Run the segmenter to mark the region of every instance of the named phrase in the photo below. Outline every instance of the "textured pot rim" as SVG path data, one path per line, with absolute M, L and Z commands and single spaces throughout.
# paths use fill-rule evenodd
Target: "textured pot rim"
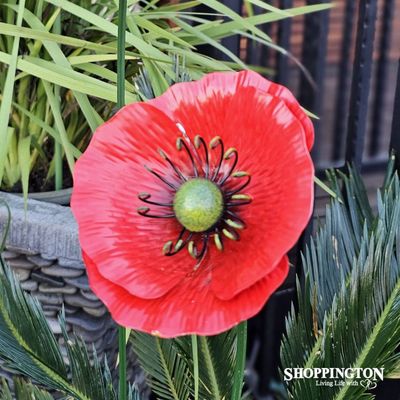
M 31 199 L 62 205 L 69 205 L 72 193 L 72 187 L 55 191 L 38 192 L 34 192 L 28 193 L 28 198 Z M 21 197 L 23 197 L 23 193 L 9 193 Z

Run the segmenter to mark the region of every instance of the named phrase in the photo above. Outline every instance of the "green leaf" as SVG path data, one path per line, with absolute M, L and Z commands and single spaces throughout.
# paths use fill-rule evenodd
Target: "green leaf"
M 150 377 L 149 384 L 157 396 L 163 400 L 188 400 L 189 398 L 191 385 L 189 368 L 185 356 L 174 340 L 161 339 L 144 333 L 133 331 L 131 334 L 131 339 L 133 346 L 135 352 L 141 365 Z
M 235 25 L 251 32 L 261 38 L 267 41 L 271 41 L 270 37 L 266 34 L 254 24 L 250 22 L 248 18 L 244 18 L 235 12 L 230 8 L 222 3 L 216 0 L 202 0 L 201 2 L 207 6 L 219 12 L 223 15 L 229 17 Z M 280 10 L 278 14 L 283 14 Z
M 104 122 L 100 116 L 96 111 L 91 105 L 86 95 L 79 92 L 75 92 L 74 94 L 80 106 L 82 111 L 85 116 L 93 133 L 100 124 Z M 56 64 L 72 70 L 70 63 L 56 43 L 49 41 L 44 41 L 43 43 L 45 47 Z M 24 14 L 24 18 L 32 28 L 35 28 L 42 31 L 46 31 L 46 28 L 36 16 L 28 10 L 25 10 Z
M 7 383 L 5 379 L 3 377 L 0 382 L 0 395 L 2 400 L 13 400 L 12 395 L 9 388 Z
M 54 398 L 50 393 L 40 389 L 36 386 L 29 382 L 27 382 L 21 379 L 14 379 L 15 386 L 16 400 L 53 400 Z
M 53 128 L 34 114 L 18 104 L 13 102 L 13 107 L 14 107 L 20 111 L 21 113 L 25 115 L 36 124 L 50 135 L 56 142 L 61 143 L 61 139 L 59 134 L 58 131 Z M 70 144 L 70 146 L 71 152 L 74 158 L 77 158 L 82 154 L 80 150 L 79 150 L 72 144 Z
M 109 84 L 72 70 L 68 68 L 62 67 L 48 61 L 33 57 L 28 56 L 18 60 L 17 66 L 20 70 L 42 79 L 43 81 L 47 81 L 66 88 L 114 102 L 116 102 L 116 87 Z M 9 64 L 12 58 L 6 53 L 0 52 L 0 62 Z M 132 93 L 126 94 L 129 102 L 134 102 L 136 98 Z
M 60 135 L 61 143 L 65 152 L 66 156 L 71 172 L 73 172 L 75 162 L 67 135 L 62 116 L 60 108 L 60 104 L 57 100 L 56 96 L 51 86 L 47 81 L 43 81 L 43 83 L 50 106 L 51 107 L 57 129 Z
M 305 6 L 287 9 L 285 11 L 288 15 L 282 15 L 282 13 L 269 13 L 261 14 L 250 17 L 244 18 L 246 27 L 248 24 L 255 25 L 269 23 L 281 20 L 288 17 L 293 17 L 315 12 L 326 10 L 333 7 L 331 3 L 327 3 L 325 4 L 321 4 Z M 243 27 L 243 22 L 240 26 L 237 21 L 228 21 L 216 27 L 211 27 L 204 32 L 207 35 L 215 39 L 219 38 L 223 38 L 231 34 L 241 27 Z M 192 43 L 196 45 L 196 40 Z M 257 33 L 254 35 L 258 37 Z M 250 31 L 254 33 L 251 29 Z
M 141 28 L 146 30 L 152 34 L 153 38 L 162 38 L 182 45 L 182 46 L 194 49 L 195 47 L 180 38 L 176 34 L 172 33 L 167 30 L 163 29 L 154 23 L 147 19 L 139 15 L 135 15 L 134 12 L 127 20 L 132 19 L 137 26 Z
M 80 18 L 89 22 L 103 31 L 116 37 L 118 33 L 118 27 L 117 25 L 86 9 L 67 0 L 45 0 L 46 2 L 54 5 Z M 144 54 L 168 62 L 168 56 L 161 52 L 151 45 L 127 31 L 126 41 Z
M 101 366 L 95 352 L 92 361 L 82 340 L 69 337 L 66 331 L 64 316 L 59 317 L 68 357 L 68 367 L 65 363 L 58 343 L 48 324 L 38 301 L 22 290 L 17 279 L 0 256 L 0 357 L 5 363 L 7 367 L 49 389 L 59 391 L 69 398 L 77 400 L 118 400 L 113 387 L 111 374 L 106 362 Z M 29 399 L 48 400 L 47 394 L 28 383 L 21 382 L 19 386 L 22 395 L 28 393 L 35 395 Z M 136 387 L 130 386 L 130 400 L 139 400 L 139 395 Z M 8 389 L 3 386 L 2 391 L 7 394 Z M 21 396 L 21 400 L 28 399 Z
M 9 66 L 3 90 L 2 91 L 2 100 L 0 106 L 0 184 L 2 183 L 4 171 L 4 164 L 8 148 L 8 144 L 10 139 L 10 135 L 12 132 L 9 128 L 9 118 L 13 96 L 14 85 L 14 81 L 16 73 L 19 44 L 19 38 L 15 37 L 13 44 L 12 53 L 9 59 Z M 19 3 L 18 10 L 17 21 L 16 25 L 21 27 L 23 14 L 25 6 L 25 0 L 21 0 Z
M 305 281 L 303 286 L 298 285 L 298 313 L 293 309 L 287 321 L 287 331 L 281 347 L 281 359 L 283 368 L 293 367 L 312 368 L 383 368 L 388 377 L 397 368 L 400 357 L 396 350 L 400 344 L 400 250 L 400 182 L 397 173 L 390 173 L 382 192 L 378 192 L 378 215 L 373 215 L 361 178 L 355 169 L 350 168 L 347 174 L 329 172 L 329 178 L 333 189 L 338 195 L 326 210 L 326 221 L 308 247 L 303 258 Z M 346 386 L 317 386 L 314 379 L 295 379 L 287 383 L 289 398 L 323 398 L 327 400 L 353 400 L 371 398 L 362 385 L 350 385 L 356 378 L 349 378 Z
M 29 186 L 30 162 L 31 157 L 30 156 L 31 137 L 28 136 L 19 140 L 18 145 L 18 164 L 20 168 L 21 174 L 21 180 L 23 191 L 24 198 L 27 199 Z M 28 205 L 25 203 L 25 207 Z
M 60 35 L 52 33 L 45 31 L 23 27 L 16 26 L 8 23 L 0 22 L 0 32 L 1 34 L 13 36 L 28 39 L 28 38 L 43 41 L 50 41 L 72 47 L 75 47 L 83 49 L 92 50 L 96 52 L 103 53 L 107 52 L 110 53 L 115 53 L 117 49 L 113 46 L 102 44 L 100 44 L 89 41 L 71 37 L 70 36 Z

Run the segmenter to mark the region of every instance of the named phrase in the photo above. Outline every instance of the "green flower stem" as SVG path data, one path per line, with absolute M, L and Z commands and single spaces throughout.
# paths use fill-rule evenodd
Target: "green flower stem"
M 237 346 L 236 363 L 236 367 L 234 377 L 234 383 L 232 395 L 232 400 L 240 400 L 242 395 L 242 390 L 243 386 L 245 365 L 246 357 L 247 335 L 247 321 L 243 321 L 237 328 Z
M 125 47 L 126 25 L 127 0 L 119 0 L 118 23 L 118 39 L 117 62 L 117 107 L 122 108 L 125 104 Z M 118 330 L 119 344 L 119 400 L 127 400 L 127 381 L 126 362 L 127 364 L 126 355 L 126 329 L 120 326 Z
M 127 0 L 120 0 L 119 3 L 118 26 L 118 38 L 117 61 L 117 108 L 122 108 L 125 104 L 125 52 L 126 30 Z
M 127 390 L 126 355 L 126 329 L 121 326 L 118 327 L 119 349 L 119 395 L 118 400 L 127 400 Z
M 198 345 L 197 338 L 196 334 L 191 336 L 192 344 L 193 364 L 194 387 L 194 400 L 198 400 L 199 398 L 199 371 L 198 350 Z

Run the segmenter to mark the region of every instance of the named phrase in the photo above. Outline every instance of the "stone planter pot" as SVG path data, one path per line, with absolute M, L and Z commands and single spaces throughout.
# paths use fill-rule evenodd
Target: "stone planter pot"
M 42 305 L 52 330 L 62 345 L 63 340 L 57 318 L 63 304 L 64 305 L 68 331 L 79 336 L 89 345 L 87 350 L 91 351 L 93 343 L 96 349 L 100 359 L 106 354 L 111 368 L 115 360 L 118 348 L 117 339 L 117 329 L 108 312 L 99 299 L 90 290 L 84 265 L 81 258 L 77 226 L 69 207 L 28 199 L 27 211 L 24 210 L 24 199 L 16 195 L 0 192 L 0 199 L 7 203 L 11 210 L 11 224 L 6 243 L 6 251 L 2 254 L 6 261 L 13 269 L 19 278 L 23 289 L 37 297 Z M 5 207 L 0 207 L 0 236 L 4 231 L 8 215 Z M 144 375 L 136 368 L 132 372 L 140 388 L 144 382 Z

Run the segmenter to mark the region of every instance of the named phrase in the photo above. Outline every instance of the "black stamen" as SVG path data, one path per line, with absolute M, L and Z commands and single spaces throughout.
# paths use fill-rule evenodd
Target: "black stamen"
M 228 207 L 234 207 L 238 206 L 247 205 L 251 203 L 251 200 L 247 200 L 249 201 L 245 201 L 237 202 L 238 203 L 227 202 L 225 205 Z
M 202 248 L 200 252 L 196 257 L 198 261 L 197 262 L 195 268 L 196 269 L 199 267 L 205 256 L 208 249 L 209 239 L 209 234 L 206 234 L 203 238 Z
M 142 201 L 147 204 L 160 206 L 165 207 L 172 207 L 173 205 L 173 203 L 165 203 L 157 202 L 149 200 L 150 197 L 151 199 L 151 194 L 143 192 L 138 195 L 138 198 Z
M 173 247 L 173 251 L 169 251 L 169 252 L 164 254 L 167 256 L 172 256 L 176 254 L 186 247 L 186 246 L 191 239 L 194 233 L 190 232 L 189 233 L 185 240 L 184 238 L 179 248 L 176 248 L 177 245 L 184 235 L 187 229 L 183 228 L 180 233 L 177 240 L 176 241 L 174 246 Z
M 201 145 L 202 146 L 204 150 L 205 156 L 205 163 L 206 161 L 205 168 L 206 168 L 205 173 L 205 178 L 208 179 L 209 177 L 209 159 L 207 146 L 204 140 L 201 136 L 197 135 L 195 138 L 194 142 L 196 149 L 199 149 Z
M 247 178 L 245 183 L 242 184 L 242 185 L 235 189 L 231 191 L 226 192 L 226 196 L 228 197 L 233 195 L 241 191 L 248 186 L 251 180 L 251 176 L 249 175 L 247 175 L 246 178 Z
M 158 151 L 161 156 L 173 169 L 179 178 L 183 181 L 187 181 L 187 177 L 183 175 L 183 174 L 178 168 L 170 159 L 165 152 L 161 149 L 158 150 Z
M 233 228 L 227 225 L 229 227 L 227 228 L 223 228 L 222 231 L 223 235 L 227 238 L 231 240 L 236 241 L 240 240 L 240 236 L 237 231 Z
M 149 167 L 145 165 L 144 166 L 146 169 L 147 170 L 162 181 L 164 183 L 174 190 L 176 191 L 177 189 L 177 187 L 175 186 L 159 174 L 153 170 Z
M 245 225 L 245 223 L 235 212 L 228 210 L 224 211 L 233 218 L 235 219 L 244 225 Z
M 154 215 L 150 214 L 149 215 L 150 208 L 146 207 L 138 207 L 137 210 L 138 214 L 145 217 L 154 218 L 174 218 L 175 216 L 175 214 Z
M 219 183 L 220 186 L 223 186 L 224 184 L 231 175 L 235 168 L 237 164 L 238 160 L 238 154 L 236 149 L 230 148 L 232 149 L 228 149 L 224 156 L 224 159 L 228 160 L 229 159 L 233 156 L 234 156 L 234 161 L 230 168 L 228 172 L 224 177 Z
M 181 182 L 187 181 L 193 177 L 197 178 L 201 175 L 213 182 L 222 190 L 224 198 L 224 212 L 213 228 L 201 233 L 192 232 L 183 227 L 175 241 L 170 240 L 165 243 L 162 249 L 164 255 L 173 256 L 185 248 L 196 261 L 194 271 L 198 268 L 205 258 L 209 248 L 211 238 L 214 242 L 216 247 L 221 252 L 224 248 L 224 241 L 228 239 L 235 241 L 240 239 L 239 231 L 246 227 L 245 222 L 236 214 L 235 208 L 252 203 L 251 195 L 242 192 L 251 183 L 251 176 L 247 171 L 235 170 L 238 163 L 238 151 L 233 147 L 224 152 L 224 143 L 219 136 L 214 137 L 209 144 L 210 150 L 205 141 L 200 135 L 196 135 L 193 142 L 182 128 L 182 137 L 177 138 L 176 145 L 178 152 L 184 148 L 192 164 L 193 176 L 185 176 L 180 169 L 167 155 L 162 149 L 157 150 L 161 157 L 167 162 Z M 144 192 L 138 194 L 138 198 L 148 205 L 171 208 L 165 214 L 157 215 L 152 214 L 150 208 L 145 206 L 137 208 L 138 214 L 150 218 L 176 218 L 173 208 L 173 203 L 165 203 L 152 200 L 150 193 Z M 145 166 L 147 170 L 176 192 L 181 183 L 170 182 L 167 178 L 149 167 Z M 242 178 L 246 177 L 246 181 L 239 181 L 239 186 L 221 189 L 229 178 Z M 218 147 L 221 151 L 217 165 L 211 158 L 209 151 L 214 150 Z M 204 157 L 198 150 L 203 147 Z M 224 159 L 227 164 L 223 165 Z M 220 170 L 224 168 L 225 172 Z
M 198 170 L 195 163 L 193 156 L 185 140 L 180 137 L 178 137 L 176 142 L 176 146 L 179 151 L 182 149 L 182 143 L 191 161 L 193 169 L 193 172 L 196 178 L 197 177 L 199 176 Z
M 219 146 L 221 147 L 221 151 L 219 161 L 213 175 L 211 179 L 213 181 L 215 181 L 217 177 L 221 167 L 224 155 L 224 144 L 221 138 L 217 136 L 213 138 L 210 143 L 210 148 L 213 149 L 214 149 Z

